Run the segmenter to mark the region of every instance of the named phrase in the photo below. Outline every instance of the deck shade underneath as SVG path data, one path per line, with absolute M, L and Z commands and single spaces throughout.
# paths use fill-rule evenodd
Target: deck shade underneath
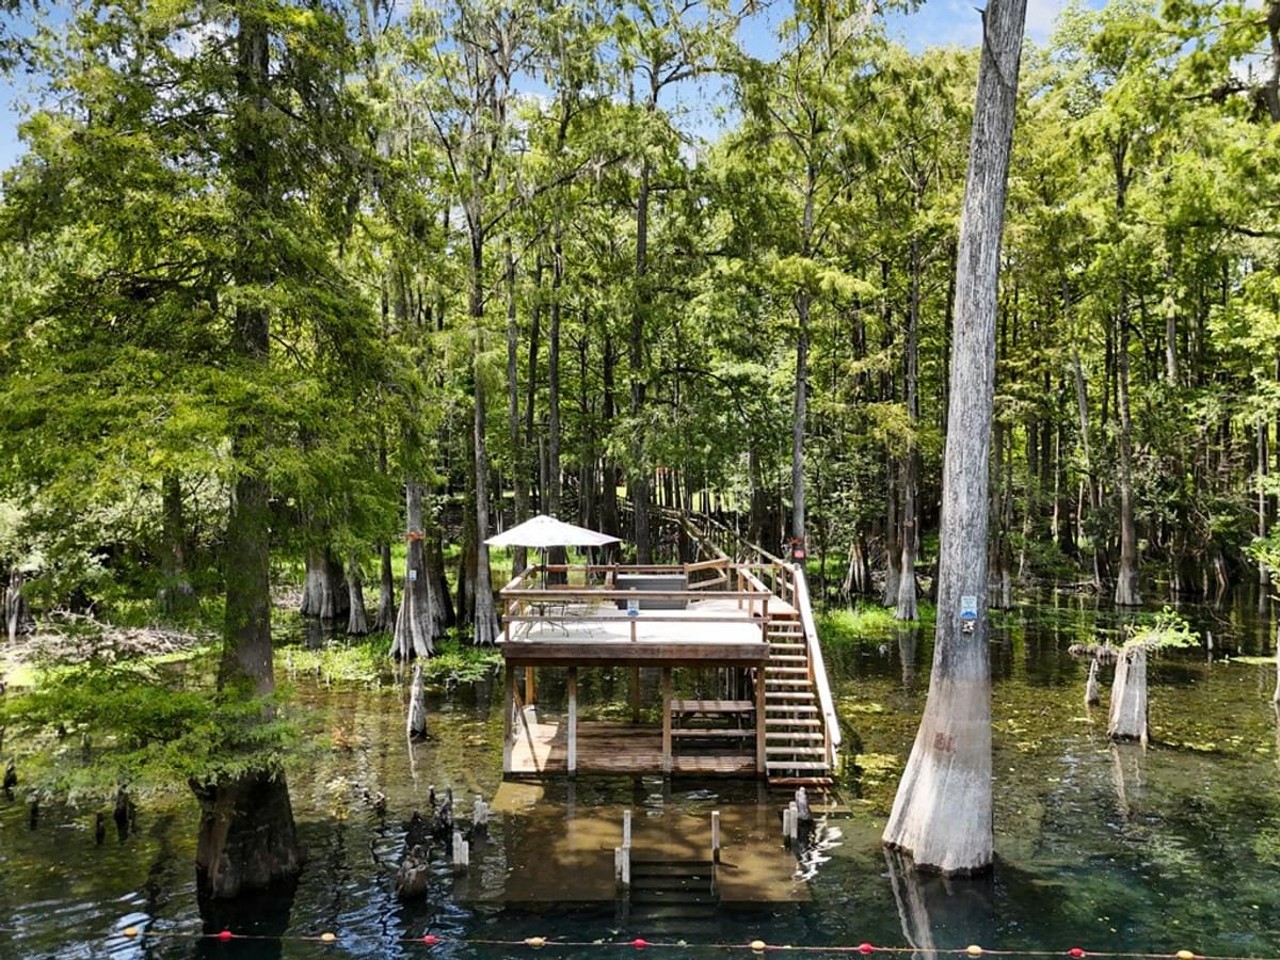
M 756 667 L 762 672 L 769 655 L 769 645 L 762 640 L 735 642 L 666 641 L 662 642 L 594 643 L 570 640 L 544 641 L 533 643 L 507 643 L 502 645 L 506 666 L 504 689 L 504 773 L 513 774 L 513 746 L 516 723 L 528 723 L 522 710 L 516 720 L 517 675 L 521 667 L 526 668 L 527 699 L 532 699 L 532 669 L 538 666 L 563 666 L 568 668 L 568 695 L 566 723 L 567 753 L 565 771 L 570 777 L 578 773 L 577 676 L 579 667 L 597 666 L 660 667 L 662 671 L 661 695 L 662 701 L 661 772 L 670 774 L 674 768 L 671 669 L 676 666 L 725 667 Z M 757 683 L 755 701 L 754 771 L 757 776 L 765 775 L 764 683 Z M 645 764 L 638 762 L 635 772 L 650 772 Z

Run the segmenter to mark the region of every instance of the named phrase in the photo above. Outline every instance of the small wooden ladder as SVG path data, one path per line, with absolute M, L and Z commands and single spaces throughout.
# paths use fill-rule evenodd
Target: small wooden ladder
M 765 693 L 766 771 L 771 782 L 826 784 L 830 782 L 831 770 L 827 760 L 822 714 L 811 673 L 803 626 L 797 612 L 788 611 L 770 616 L 768 634 L 770 650 L 764 673 Z

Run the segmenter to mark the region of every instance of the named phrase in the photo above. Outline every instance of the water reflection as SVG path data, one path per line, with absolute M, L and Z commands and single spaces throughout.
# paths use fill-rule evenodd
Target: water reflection
M 995 898 L 992 875 L 988 873 L 977 877 L 947 878 L 917 870 L 909 858 L 897 851 L 885 849 L 883 854 L 903 939 L 912 948 L 914 960 L 932 960 L 937 950 L 953 949 L 971 944 L 989 945 L 996 943 Z
M 1182 604 L 1194 627 L 1214 630 L 1216 657 L 1164 655 L 1151 668 L 1153 748 L 1107 741 L 1105 708 L 1089 716 L 1079 703 L 1087 667 L 1065 654 L 1074 641 L 1119 635 L 1122 618 L 1098 611 L 1096 599 L 1073 597 L 1011 612 L 993 643 L 997 866 L 992 878 L 959 882 L 915 873 L 882 853 L 878 837 L 927 692 L 930 631 L 904 627 L 835 651 L 827 659 L 862 780 L 841 785 L 835 811 L 817 816 L 807 842 L 786 851 L 778 817 L 789 796 L 757 783 L 633 777 L 521 784 L 472 850 L 472 870 L 457 876 L 444 856 L 432 858 L 426 897 L 403 905 L 392 891 L 413 810 L 426 811 L 429 788 L 452 786 L 464 811 L 477 793 L 494 799 L 501 773 L 501 707 L 492 682 L 434 692 L 426 744 L 410 745 L 404 737 L 404 690 L 394 679 L 352 687 L 299 675 L 296 698 L 310 747 L 290 780 L 308 863 L 291 895 L 210 911 L 196 899 L 193 867 L 196 810 L 187 795 L 139 797 L 139 829 L 121 842 L 94 843 L 95 807 L 45 802 L 36 831 L 27 830 L 25 783 L 0 813 L 0 957 L 313 957 L 328 955 L 315 942 L 245 941 L 232 947 L 188 938 L 220 926 L 312 937 L 327 928 L 341 935 L 343 957 L 422 956 L 407 940 L 426 932 L 467 939 L 520 939 L 533 934 L 588 942 L 634 936 L 687 939 L 697 960 L 724 955 L 698 944 L 740 943 L 757 936 L 772 943 L 904 945 L 914 951 L 984 946 L 1064 951 L 1066 947 L 1275 955 L 1280 909 L 1273 892 L 1280 821 L 1280 715 L 1272 704 L 1276 667 L 1224 659 L 1274 650 L 1274 611 L 1259 618 L 1253 596 L 1215 608 Z M 610 869 L 625 809 L 684 859 L 702 858 L 712 809 L 725 818 L 725 880 L 749 874 L 747 851 L 768 871 L 782 865 L 778 895 L 726 896 L 733 883 L 720 884 L 718 901 L 698 916 L 618 915 Z M 587 671 L 579 695 L 596 710 L 629 701 L 630 672 Z M 555 711 L 564 698 L 564 677 L 549 670 L 538 691 L 543 710 Z M 486 960 L 511 953 L 502 947 L 456 946 L 437 953 Z M 137 925 L 155 939 L 130 941 L 118 932 Z M 601 891 L 581 893 L 595 870 L 603 875 Z M 587 958 L 599 951 L 563 949 L 555 955 Z

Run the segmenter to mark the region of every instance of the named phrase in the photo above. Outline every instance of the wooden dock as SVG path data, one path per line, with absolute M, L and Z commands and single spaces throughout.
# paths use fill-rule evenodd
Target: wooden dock
M 506 666 L 504 774 L 648 773 L 823 778 L 832 771 L 838 734 L 801 572 L 781 564 L 739 564 L 723 558 L 679 566 L 532 566 L 502 589 L 504 633 L 501 646 Z M 577 694 L 580 669 L 631 667 L 631 724 L 579 724 Z M 562 723 L 538 724 L 528 709 L 537 703 L 537 667 L 566 668 L 568 703 Z M 720 670 L 727 698 L 719 701 L 681 701 L 674 696 L 673 670 L 690 667 Z M 652 666 L 661 669 L 660 726 L 641 727 L 639 669 Z

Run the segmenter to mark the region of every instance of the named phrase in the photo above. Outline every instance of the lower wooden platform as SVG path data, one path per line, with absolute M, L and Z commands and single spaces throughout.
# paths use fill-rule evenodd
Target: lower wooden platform
M 579 721 L 577 725 L 577 772 L 587 774 L 662 774 L 662 730 L 625 723 Z M 512 747 L 510 774 L 518 776 L 568 772 L 567 724 L 534 722 L 518 726 Z M 753 777 L 756 773 L 755 750 L 729 747 L 691 747 L 674 750 L 671 773 L 678 775 Z

